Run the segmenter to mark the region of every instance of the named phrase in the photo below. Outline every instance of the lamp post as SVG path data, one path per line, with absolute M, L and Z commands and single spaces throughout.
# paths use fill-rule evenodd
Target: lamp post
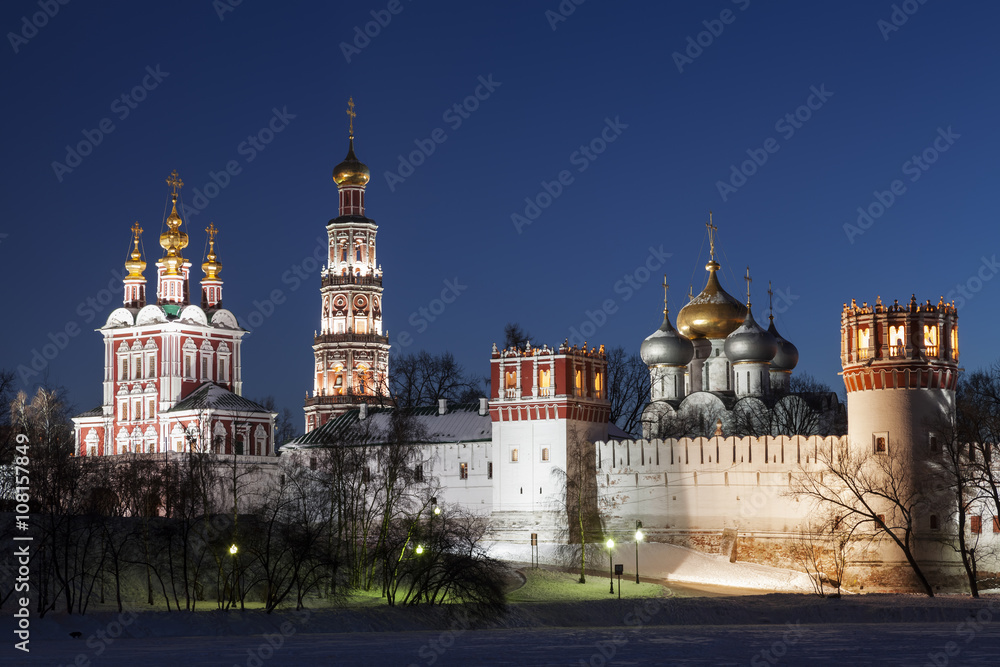
M 609 538 L 606 543 L 606 545 L 609 551 L 609 580 L 610 594 L 614 595 L 614 584 L 613 575 L 614 571 L 613 558 L 613 549 L 615 544 L 613 539 Z
M 640 584 L 639 575 L 639 568 L 638 545 L 643 539 L 644 535 L 642 531 L 642 522 L 637 520 L 636 522 L 635 543 L 636 572 L 636 583 Z

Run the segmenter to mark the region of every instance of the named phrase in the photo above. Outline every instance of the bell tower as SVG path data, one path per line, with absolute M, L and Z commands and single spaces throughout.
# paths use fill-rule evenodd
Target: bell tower
M 313 430 L 330 419 L 362 404 L 383 405 L 390 403 L 387 374 L 390 343 L 382 325 L 382 270 L 377 261 L 376 240 L 378 225 L 365 215 L 365 190 L 370 178 L 369 168 L 355 156 L 353 124 L 356 114 L 352 97 L 348 102 L 349 130 L 349 150 L 344 160 L 333 169 L 333 179 L 338 188 L 339 204 L 338 216 L 328 222 L 328 260 L 321 272 L 321 302 L 320 329 L 314 339 L 314 386 L 304 405 L 306 432 Z

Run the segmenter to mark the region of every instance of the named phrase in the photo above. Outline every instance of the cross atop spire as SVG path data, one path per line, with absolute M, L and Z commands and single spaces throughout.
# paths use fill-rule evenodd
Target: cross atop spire
M 178 193 L 178 190 L 183 187 L 184 183 L 180 178 L 178 174 L 177 170 L 173 170 L 170 175 L 166 182 L 172 189 L 172 194 L 175 199 Z
M 693 284 L 689 286 L 689 291 L 688 295 L 689 301 L 694 299 L 693 290 Z
M 752 279 L 750 273 L 750 268 L 748 265 L 746 271 L 745 279 L 747 286 L 747 303 L 748 309 L 750 306 L 751 291 L 751 287 Z
M 208 233 L 209 237 L 210 246 L 214 247 L 214 240 L 219 230 L 214 226 L 214 223 L 210 222 L 209 226 L 204 230 Z
M 138 243 L 139 245 L 141 235 L 143 231 L 136 220 L 131 228 L 133 232 L 134 241 L 137 252 L 138 250 Z
M 355 105 L 353 101 L 353 97 L 349 97 L 348 108 L 346 112 L 349 117 L 349 138 L 353 139 L 354 135 L 353 130 L 353 121 L 356 116 Z
M 715 237 L 714 233 L 718 230 L 717 226 L 714 226 L 712 219 L 712 211 L 710 211 L 710 219 L 706 226 L 708 230 L 709 239 L 710 243 L 710 252 L 711 258 L 714 262 L 715 254 Z
M 772 288 L 771 281 L 769 281 L 768 289 L 769 305 L 769 320 L 773 322 L 773 293 Z
M 667 282 L 666 274 L 664 274 L 663 282 L 664 294 L 664 314 L 666 315 L 668 312 L 668 292 L 669 286 Z

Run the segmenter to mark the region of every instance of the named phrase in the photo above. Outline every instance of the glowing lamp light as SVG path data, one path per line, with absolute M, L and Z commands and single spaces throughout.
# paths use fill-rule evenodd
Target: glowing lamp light
M 420 556 L 424 551 L 424 547 L 423 549 L 422 545 L 417 545 L 415 549 L 415 553 Z
M 606 545 L 609 550 L 614 548 L 615 544 L 614 540 L 610 538 L 606 541 Z
M 236 555 L 238 551 L 238 548 L 236 544 L 232 544 L 230 548 L 229 549 L 229 553 L 232 555 Z
M 436 515 L 440 515 L 441 513 L 441 509 L 439 508 L 441 507 L 435 506 L 433 510 L 433 513 Z
M 637 530 L 635 534 L 635 538 L 637 542 L 639 542 L 643 540 L 644 536 L 643 532 L 641 530 Z

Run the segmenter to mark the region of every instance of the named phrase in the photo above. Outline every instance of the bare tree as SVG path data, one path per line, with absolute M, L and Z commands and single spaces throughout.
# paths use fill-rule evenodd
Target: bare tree
M 627 433 L 636 433 L 640 427 L 643 410 L 648 402 L 650 394 L 650 376 L 648 367 L 644 364 L 638 354 L 628 354 L 622 345 L 607 351 L 607 394 L 610 405 L 610 420 Z
M 552 472 L 562 492 L 558 506 L 554 508 L 557 520 L 561 524 L 566 526 L 564 533 L 565 541 L 564 556 L 567 560 L 578 561 L 580 569 L 579 583 L 586 583 L 586 571 L 588 556 L 592 559 L 601 552 L 601 540 L 605 532 L 604 518 L 599 499 L 594 443 L 588 440 L 581 429 L 573 428 L 567 435 L 567 470 L 555 468 Z
M 390 369 L 389 379 L 391 390 L 396 406 L 400 408 L 407 408 L 425 405 L 436 405 L 439 399 L 446 399 L 450 402 L 471 402 L 486 394 L 481 382 L 476 378 L 466 374 L 462 366 L 457 363 L 450 352 L 444 352 L 439 355 L 432 355 L 424 350 L 414 355 L 403 355 L 394 359 Z
M 821 510 L 837 514 L 840 518 L 842 529 L 856 535 L 866 534 L 874 543 L 881 538 L 887 539 L 899 548 L 924 592 L 933 598 L 933 590 L 916 556 L 915 549 L 917 527 L 916 523 L 926 503 L 921 477 L 915 470 L 915 461 L 892 448 L 885 452 L 879 453 L 858 450 L 845 443 L 821 449 L 817 461 L 822 467 L 822 472 L 802 469 L 793 484 L 793 494 L 818 501 Z
M 524 348 L 530 340 L 531 336 L 519 323 L 511 322 L 504 326 L 504 343 L 503 348 L 508 349 L 512 347 L 518 349 Z

